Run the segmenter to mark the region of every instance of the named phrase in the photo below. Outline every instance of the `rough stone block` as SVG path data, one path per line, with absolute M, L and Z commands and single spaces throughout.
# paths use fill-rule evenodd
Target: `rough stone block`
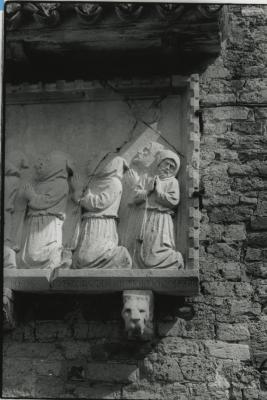
M 252 197 L 241 195 L 240 198 L 240 203 L 243 204 L 252 205 L 256 205 L 258 203 L 258 199 L 256 197 Z
M 264 200 L 259 199 L 259 200 L 256 212 L 258 214 L 256 215 L 263 216 L 267 216 L 267 201 L 263 199 Z
M 59 377 L 49 376 L 41 376 L 36 380 L 35 389 L 35 398 L 57 398 L 64 397 L 65 393 L 64 386 L 65 386 L 65 382 L 61 379 Z
M 262 249 L 255 248 L 249 247 L 247 247 L 246 252 L 245 260 L 248 261 L 258 261 L 262 260 L 263 256 L 262 251 Z
M 222 341 L 233 342 L 238 342 L 247 341 L 250 339 L 250 335 L 247 324 L 243 324 L 239 323 L 237 324 L 233 324 L 219 323 L 217 327 L 217 338 Z
M 252 275 L 255 277 L 259 277 L 266 278 L 267 276 L 267 263 L 263 262 L 256 262 L 252 263 L 247 263 L 246 266 L 246 271 L 248 275 Z
M 226 261 L 230 261 L 231 260 L 235 261 L 239 261 L 240 257 L 240 249 L 236 249 L 236 248 L 226 243 L 217 243 L 207 247 L 207 252 L 212 254 L 216 257 L 223 259 Z
M 256 293 L 260 302 L 263 304 L 265 304 L 267 301 L 267 283 L 264 279 L 264 281 L 258 282 L 257 286 L 256 287 Z
M 215 373 L 216 369 L 214 363 L 204 357 L 185 356 L 181 358 L 179 363 L 183 374 L 185 379 L 195 382 L 197 381 L 202 382 L 204 381 L 209 382 L 214 381 L 215 377 Z
M 249 176 L 252 172 L 253 170 L 251 166 L 245 164 L 241 165 L 236 164 L 234 165 L 230 165 L 228 169 L 228 174 L 231 176 Z
M 251 218 L 251 228 L 254 230 L 259 231 L 263 230 L 267 230 L 267 216 L 263 217 L 257 216 L 258 217 Z
M 251 283 L 247 282 L 237 282 L 239 283 L 235 283 L 234 287 L 235 293 L 237 297 L 244 297 L 248 298 L 252 297 L 253 293 L 253 287 Z
M 178 338 L 174 337 L 169 337 L 162 339 L 158 345 L 157 346 L 155 350 L 156 351 L 163 355 L 169 355 L 167 354 L 178 355 L 198 355 L 200 350 L 198 342 L 187 339 Z
M 69 338 L 72 336 L 72 332 L 70 327 L 65 323 L 61 321 L 37 321 L 36 324 L 36 337 L 38 341 L 45 342 L 52 342 L 58 339 L 64 339 Z
M 35 398 L 36 394 L 35 389 L 35 384 L 36 378 L 33 364 L 32 360 L 23 358 L 9 357 L 11 358 L 4 358 L 2 366 L 3 370 L 2 381 L 2 394 L 3 398 Z
M 123 387 L 122 392 L 122 399 L 133 400 L 189 400 L 188 388 L 184 385 L 180 383 L 172 383 L 168 384 L 153 382 L 153 383 L 143 380 L 139 383 L 134 383 Z
M 213 341 L 205 341 L 205 344 L 208 350 L 210 355 L 214 357 L 224 359 L 228 359 L 228 358 L 236 360 L 249 361 L 250 359 L 250 354 L 249 347 L 248 345 L 240 344 L 233 344 L 227 343 L 220 341 L 215 342 Z
M 241 275 L 242 273 L 240 264 L 236 262 L 229 262 L 227 263 L 226 263 L 219 268 L 219 272 L 221 273 L 224 278 L 230 281 L 238 281 L 241 279 Z
M 259 108 L 255 108 L 255 118 L 256 120 L 261 119 L 265 119 L 266 121 L 267 117 L 267 108 L 265 107 L 261 107 Z
M 80 340 L 85 339 L 88 337 L 88 324 L 84 322 L 76 322 L 73 328 L 73 337 Z
M 229 207 L 214 207 L 209 214 L 210 222 L 219 223 L 229 223 L 250 221 L 250 219 L 253 215 L 254 212 L 252 208 L 248 206 L 245 206 L 241 205 L 243 206 Z
M 203 282 L 201 286 L 204 292 L 204 294 L 221 297 L 232 297 L 234 294 L 233 290 L 234 288 L 234 284 L 229 282 L 222 282 L 216 281 L 214 282 Z
M 205 207 L 218 206 L 229 206 L 238 205 L 240 196 L 234 193 L 231 193 L 229 189 L 228 193 L 222 196 L 220 195 L 206 196 L 206 194 L 204 195 L 203 200 L 203 204 Z
M 88 363 L 87 366 L 86 375 L 86 379 L 93 381 L 114 382 L 125 383 L 132 382 L 137 380 L 139 375 L 139 371 L 136 365 L 129 364 L 115 363 Z
M 121 337 L 122 332 L 120 323 L 116 321 L 108 321 L 107 323 L 100 321 L 90 321 L 88 324 L 88 339 L 104 338 L 107 337 L 114 339 Z
M 65 358 L 70 360 L 73 359 L 82 359 L 82 358 L 86 359 L 90 359 L 91 357 L 91 346 L 89 343 L 82 341 L 79 342 L 75 341 L 70 341 L 66 342 L 61 342 L 57 347 L 61 349 L 61 351 Z
M 174 321 L 168 322 L 159 322 L 157 326 L 158 326 L 158 335 L 163 337 L 170 336 L 184 336 L 186 331 L 186 322 L 184 319 L 178 318 Z
M 261 312 L 261 308 L 259 303 L 253 303 L 249 300 L 243 299 L 245 300 L 232 300 L 231 303 L 231 308 L 230 313 L 231 311 L 231 316 L 235 317 L 235 318 L 239 316 L 258 316 Z
M 248 243 L 251 247 L 252 246 L 266 247 L 267 241 L 267 232 L 263 232 L 259 233 L 249 233 L 247 239 L 248 239 Z
M 203 117 L 204 121 L 209 120 L 219 121 L 230 120 L 244 120 L 248 121 L 253 119 L 253 113 L 249 108 L 236 106 L 232 107 L 228 106 L 223 106 L 225 107 L 217 107 L 206 109 L 204 110 Z
M 253 17 L 264 16 L 265 14 L 264 10 L 262 6 L 261 7 L 257 6 L 250 5 L 248 6 L 242 6 L 241 10 L 241 14 L 245 17 Z
M 151 362 L 149 359 L 145 359 L 143 363 L 140 366 L 140 373 L 141 377 L 152 381 L 173 382 L 183 382 L 183 376 L 178 362 L 178 358 L 172 357 L 174 356 L 169 357 L 165 355 L 164 357 L 157 357 L 156 361 Z
M 51 361 L 45 360 L 40 359 L 35 361 L 34 362 L 34 367 L 37 375 L 43 376 L 58 377 L 61 375 L 62 367 L 62 362 L 60 361 L 55 361 L 49 360 Z
M 7 343 L 4 347 L 4 351 L 5 357 L 10 358 L 14 357 L 17 358 L 27 358 L 31 360 L 38 359 L 58 360 L 62 360 L 63 356 L 61 352 L 58 347 L 54 344 L 48 343 L 29 343 L 31 342 L 24 343 L 20 343 L 13 342 Z
M 248 191 L 259 190 L 264 190 L 265 188 L 265 183 L 263 179 L 255 176 L 253 177 L 238 177 L 234 178 L 234 181 L 232 186 L 235 190 L 243 193 L 247 193 Z
M 75 398 L 98 399 L 121 399 L 121 389 L 120 385 L 116 384 L 105 384 L 101 383 L 101 384 L 88 385 L 88 383 L 78 384 L 80 383 L 75 383 L 71 389 L 72 394 Z
M 242 134 L 253 135 L 261 135 L 263 132 L 263 126 L 262 122 L 254 122 L 244 121 L 240 121 L 238 122 L 233 122 L 232 127 L 233 131 L 235 131 Z
M 246 238 L 246 229 L 245 224 L 233 224 L 225 227 L 224 237 L 227 242 L 240 241 L 245 240 Z

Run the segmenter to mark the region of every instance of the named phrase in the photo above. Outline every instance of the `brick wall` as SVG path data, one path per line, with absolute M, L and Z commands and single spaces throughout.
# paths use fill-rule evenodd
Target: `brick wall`
M 201 290 L 198 298 L 182 299 L 166 296 L 156 296 L 156 338 L 151 342 L 138 343 L 126 341 L 120 315 L 121 301 L 119 295 L 103 296 L 71 296 L 17 295 L 18 328 L 4 337 L 4 397 L 100 398 L 108 399 L 242 400 L 267 399 L 267 219 L 267 71 L 266 67 L 267 55 L 266 24 L 267 6 L 229 6 L 222 23 L 222 54 L 201 77 L 201 213 Z

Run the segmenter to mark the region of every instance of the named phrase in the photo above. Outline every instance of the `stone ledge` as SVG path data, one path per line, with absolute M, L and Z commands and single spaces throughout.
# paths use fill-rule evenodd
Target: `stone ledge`
M 99 293 L 105 293 L 120 292 L 126 290 L 151 290 L 157 293 L 181 296 L 189 296 L 198 295 L 199 287 L 199 280 L 198 271 L 194 270 L 188 271 L 164 270 L 166 271 L 148 270 L 129 270 L 125 271 L 117 269 L 109 270 L 72 270 L 68 269 L 57 270 L 52 273 L 48 270 L 36 269 L 12 269 L 4 271 L 4 286 L 16 291 L 29 292 L 51 292 Z

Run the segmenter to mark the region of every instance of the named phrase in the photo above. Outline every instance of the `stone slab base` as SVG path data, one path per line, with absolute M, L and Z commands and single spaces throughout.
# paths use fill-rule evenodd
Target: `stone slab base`
M 124 271 L 120 269 L 104 270 L 87 270 L 83 269 L 79 270 L 65 269 L 52 271 L 36 269 L 12 269 L 4 271 L 4 286 L 16 291 L 35 292 L 52 292 L 99 293 L 105 293 L 120 292 L 126 290 L 151 290 L 157 293 L 181 296 L 190 296 L 197 295 L 199 290 L 199 282 L 198 271 L 194 270 L 185 271 L 167 270 L 130 270 Z

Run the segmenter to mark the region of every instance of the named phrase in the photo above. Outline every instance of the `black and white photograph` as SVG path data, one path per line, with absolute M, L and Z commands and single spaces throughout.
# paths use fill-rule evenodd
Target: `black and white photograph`
M 221 400 L 267 400 L 267 3 L 249 2 L 109 1 L 7 1 L 3 5 L 3 35 L 1 165 L 2 299 L 2 350 L 1 399 Z

